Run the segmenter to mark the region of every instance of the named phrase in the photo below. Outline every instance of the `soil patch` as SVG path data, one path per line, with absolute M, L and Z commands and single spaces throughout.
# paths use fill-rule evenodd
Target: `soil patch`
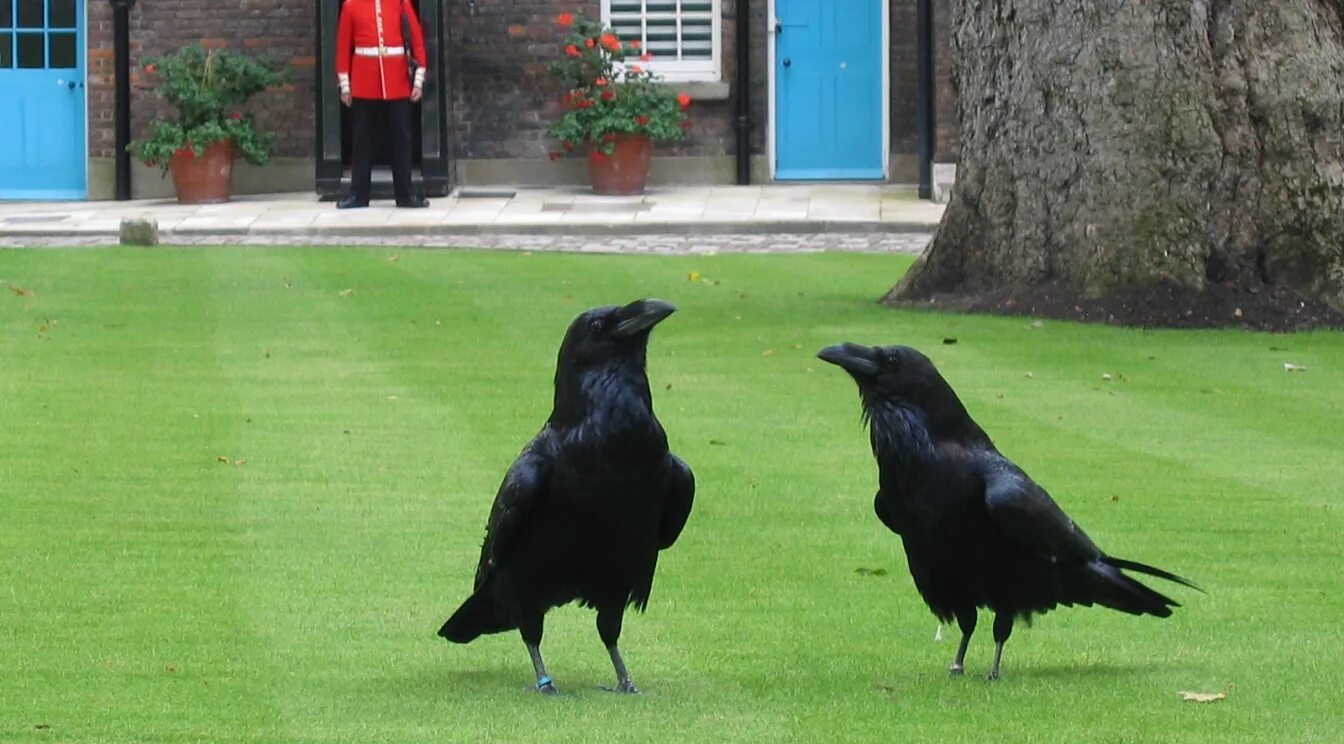
M 1121 288 L 1098 297 L 1085 297 L 1075 288 L 1056 283 L 1018 288 L 1003 288 L 973 295 L 943 295 L 920 301 L 889 301 L 891 305 L 903 307 L 1033 317 L 1150 328 L 1233 328 L 1278 332 L 1324 329 L 1344 329 L 1344 313 L 1298 290 L 1270 286 L 1250 287 L 1212 285 L 1200 291 L 1175 285 Z

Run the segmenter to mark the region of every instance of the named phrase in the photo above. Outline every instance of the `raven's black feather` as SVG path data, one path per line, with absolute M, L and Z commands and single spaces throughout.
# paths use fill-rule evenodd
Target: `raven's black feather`
M 1132 614 L 1166 617 L 1179 604 L 1122 573 L 1122 568 L 1197 587 L 1181 577 L 1146 565 L 1105 555 L 1037 483 L 998 451 L 927 357 L 910 347 L 872 347 L 844 343 L 823 349 L 818 356 L 847 370 L 858 385 L 880 478 L 874 508 L 883 524 L 901 536 L 916 588 L 935 615 L 944 622 L 959 621 L 964 637 L 952 670 L 959 672 L 978 608 L 987 607 L 995 612 L 996 658 L 991 676 L 997 676 L 998 657 L 1016 619 L 1028 620 L 1059 605 L 1101 605 Z
M 622 678 L 625 670 L 615 649 L 625 608 L 631 604 L 642 610 L 648 603 L 659 550 L 672 546 L 688 519 L 694 495 L 694 479 L 688 466 L 669 451 L 665 433 L 654 413 L 645 367 L 649 331 L 675 308 L 658 300 L 643 300 L 627 305 L 596 308 L 579 315 L 569 327 L 558 354 L 553 411 L 541 430 L 525 447 L 504 478 L 491 511 L 471 597 L 444 623 L 438 635 L 463 644 L 481 635 L 518 628 L 533 653 L 540 683 L 549 681 L 539 660 L 543 618 L 548 609 L 574 601 L 598 610 L 598 628 Z M 634 687 L 623 677 L 621 687 Z

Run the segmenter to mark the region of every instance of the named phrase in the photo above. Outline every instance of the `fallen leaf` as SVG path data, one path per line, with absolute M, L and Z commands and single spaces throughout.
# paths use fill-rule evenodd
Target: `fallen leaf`
M 945 345 L 952 345 L 957 343 L 958 339 L 954 337 L 946 337 L 941 341 Z
M 177 671 L 175 667 L 171 665 L 165 665 L 164 670 L 167 673 L 174 673 Z
M 37 724 L 33 727 L 37 730 L 47 730 L 51 728 L 50 724 L 43 723 L 41 724 Z
M 345 297 L 354 294 L 354 288 L 347 288 L 339 291 L 339 296 Z
M 772 357 L 776 352 L 772 349 L 767 349 L 762 352 L 762 357 Z
M 1112 495 L 1107 498 L 1111 502 L 1118 502 L 1121 498 L 1117 495 Z
M 1179 691 L 1178 693 L 1184 701 L 1208 703 L 1222 700 L 1227 698 L 1227 694 L 1222 692 L 1211 693 L 1187 691 Z
M 1032 379 L 1034 376 L 1032 372 L 1027 372 L 1024 376 L 1028 379 Z
M 1304 372 L 1308 369 L 1304 366 L 1300 366 L 1292 363 L 1284 362 L 1284 370 L 1287 372 Z
M 724 446 L 727 444 L 722 440 L 716 439 L 711 439 L 707 442 L 713 446 Z
M 687 274 L 688 281 L 693 282 L 697 282 L 701 281 L 701 274 L 697 271 L 692 271 Z
M 226 464 L 230 462 L 230 458 L 226 456 L 220 455 L 222 456 L 217 456 L 217 462 Z
M 1113 378 L 1110 373 L 1103 373 L 1100 378 L 1104 381 L 1111 381 Z
M 667 383 L 665 387 L 665 390 L 669 390 L 669 392 L 672 388 L 673 387 L 671 383 Z
M 399 400 L 399 396 L 394 395 L 390 395 L 386 397 L 388 401 L 395 401 Z
M 890 685 L 884 683 L 878 682 L 872 682 L 872 689 L 888 692 L 894 692 L 895 688 Z
M 861 576 L 885 576 L 888 571 L 884 568 L 879 568 L 873 569 L 861 567 L 855 570 L 855 573 Z
M 399 259 L 399 255 L 395 254 L 387 258 L 388 262 L 393 263 L 397 262 Z
M 33 292 L 24 288 L 15 286 L 11 286 L 11 289 L 14 294 L 21 297 L 28 297 L 35 296 Z
M 238 459 L 233 462 L 234 466 L 239 466 L 243 465 L 248 461 L 245 459 Z
M 282 280 L 285 287 L 286 288 L 290 288 L 292 287 L 292 283 L 290 281 L 287 277 L 283 277 Z
M 1036 320 L 1030 324 L 1030 328 L 1034 329 L 1038 329 L 1043 328 L 1044 322 L 1040 320 Z

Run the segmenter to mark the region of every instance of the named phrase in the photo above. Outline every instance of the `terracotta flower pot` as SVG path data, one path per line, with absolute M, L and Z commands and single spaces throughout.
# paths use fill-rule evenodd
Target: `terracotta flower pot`
M 170 162 L 170 170 L 178 202 L 185 204 L 199 204 L 224 202 L 229 200 L 231 189 L 231 180 L 233 164 L 238 152 L 232 141 L 222 140 L 209 144 L 198 158 L 191 149 L 185 148 L 176 151 Z
M 613 153 L 605 154 L 595 148 L 588 153 L 588 164 L 591 184 L 594 192 L 603 195 L 635 195 L 644 193 L 647 180 L 651 168 L 652 142 L 647 136 L 626 134 L 616 136 Z

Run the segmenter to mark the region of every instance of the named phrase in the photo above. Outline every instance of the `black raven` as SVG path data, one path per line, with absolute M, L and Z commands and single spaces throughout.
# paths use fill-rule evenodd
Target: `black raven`
M 626 606 L 646 609 L 659 551 L 673 545 L 690 515 L 694 492 L 693 473 L 686 464 L 669 451 L 665 432 L 655 415 L 646 370 L 646 348 L 651 329 L 676 310 L 667 302 L 646 298 L 626 305 L 595 308 L 580 314 L 570 325 L 558 353 L 552 413 L 538 434 L 524 448 L 503 479 L 491 509 L 472 594 L 438 631 L 441 637 L 464 644 L 483 634 L 519 629 L 535 668 L 537 690 L 551 695 L 557 692 L 540 654 L 545 612 L 575 600 L 597 610 L 596 625 L 617 674 L 617 691 L 636 693 L 617 646 Z
M 998 678 L 1003 647 L 1018 616 L 1029 623 L 1033 613 L 1044 613 L 1060 605 L 1100 605 L 1136 615 L 1169 616 L 1178 603 L 1121 573 L 1125 569 L 1196 587 L 1187 580 L 1151 566 L 1105 555 L 1026 472 L 998 452 L 985 432 L 972 419 L 955 393 L 925 354 L 905 346 L 869 346 L 847 343 L 822 348 L 817 357 L 844 368 L 857 382 L 880 476 L 874 507 L 882 523 L 901 536 L 917 590 L 941 622 L 956 620 L 963 634 L 950 672 L 962 674 L 965 653 L 977 620 L 977 607 L 989 607 L 995 614 L 993 629 L 996 651 L 989 678 Z

